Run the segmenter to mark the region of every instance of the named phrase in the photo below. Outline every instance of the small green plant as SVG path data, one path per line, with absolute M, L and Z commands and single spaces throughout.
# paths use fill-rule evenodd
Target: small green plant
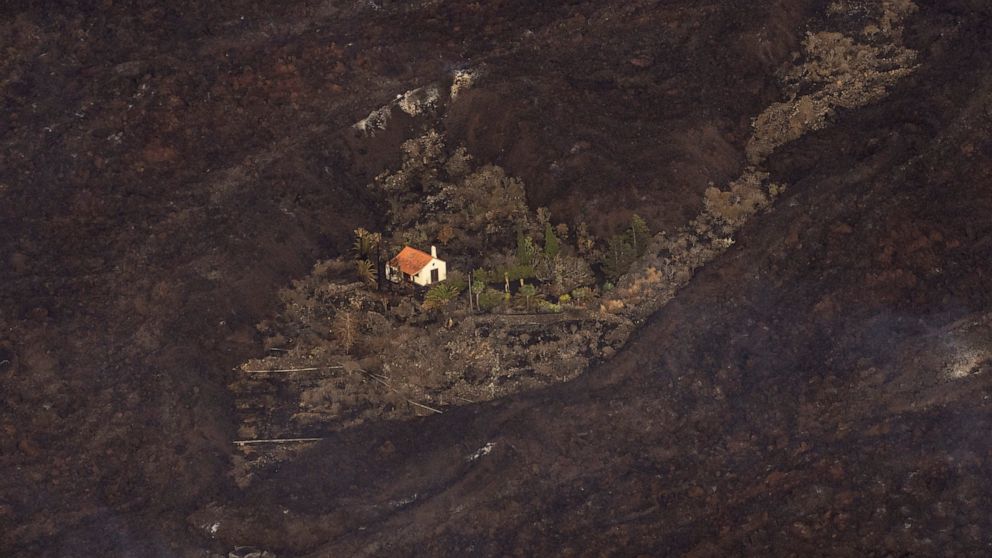
M 570 294 L 566 293 L 559 296 L 559 304 L 570 304 L 572 301 L 572 297 Z

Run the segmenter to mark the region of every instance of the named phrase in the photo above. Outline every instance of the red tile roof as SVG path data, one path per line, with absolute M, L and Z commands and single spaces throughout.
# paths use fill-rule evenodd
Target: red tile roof
M 408 275 L 415 275 L 433 260 L 431 255 L 406 245 L 399 253 L 396 257 L 389 261 L 388 265 L 399 270 Z

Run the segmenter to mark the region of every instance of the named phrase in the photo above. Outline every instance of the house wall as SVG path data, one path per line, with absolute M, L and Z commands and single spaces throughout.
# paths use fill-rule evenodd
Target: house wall
M 414 277 L 414 282 L 419 285 L 426 286 L 430 284 L 431 276 L 431 270 L 438 269 L 439 275 L 439 282 L 446 280 L 446 263 L 443 261 L 435 258 L 419 272 Z
M 423 286 L 430 285 L 431 274 L 431 270 L 438 268 L 439 282 L 446 280 L 446 262 L 435 258 L 413 277 L 413 283 Z M 386 268 L 386 279 L 395 282 L 402 282 L 404 279 L 404 274 L 399 270 L 387 265 Z

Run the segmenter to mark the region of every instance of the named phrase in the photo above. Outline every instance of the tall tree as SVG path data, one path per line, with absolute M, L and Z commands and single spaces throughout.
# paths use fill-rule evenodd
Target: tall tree
M 487 284 L 491 279 L 491 275 L 484 269 L 480 268 L 475 270 L 472 274 L 473 281 L 471 287 L 471 294 L 475 294 L 476 306 L 479 306 L 479 299 L 481 295 L 487 288 Z
M 355 239 L 353 243 L 353 250 L 358 259 L 365 259 L 374 255 L 373 253 L 375 246 L 375 238 L 374 234 L 363 228 L 359 228 L 354 230 Z
M 560 251 L 560 244 L 558 239 L 550 222 L 545 222 L 544 241 L 544 253 L 548 260 L 554 260 L 558 255 Z
M 643 256 L 647 248 L 651 233 L 645 221 L 639 215 L 634 214 L 631 219 L 631 224 L 627 233 L 634 251 L 637 257 Z

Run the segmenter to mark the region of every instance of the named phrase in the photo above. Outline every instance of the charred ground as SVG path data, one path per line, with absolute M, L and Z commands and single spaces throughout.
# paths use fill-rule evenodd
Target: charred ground
M 253 325 L 274 311 L 277 290 L 320 259 L 345 251 L 351 229 L 379 218 L 361 187 L 396 159 L 401 136 L 381 135 L 379 147 L 360 153 L 341 131 L 399 92 L 436 80 L 461 65 L 485 63 L 496 80 L 475 92 L 449 122 L 448 134 L 523 179 L 532 202 L 565 214 L 591 211 L 607 226 L 627 219 L 634 204 L 657 227 L 678 226 L 696 214 L 708 182 L 726 183 L 742 166 L 751 117 L 779 97 L 775 76 L 825 2 L 778 2 L 754 8 L 731 2 L 521 2 L 388 4 L 377 10 L 369 3 L 295 3 L 274 9 L 246 2 L 218 7 L 84 4 L 48 10 L 5 8 L 0 171 L 2 458 L 0 548 L 13 555 L 193 555 L 251 543 L 287 554 L 412 554 L 458 550 L 490 553 L 691 552 L 706 556 L 740 552 L 981 555 L 988 552 L 990 477 L 989 300 L 992 253 L 990 14 L 981 2 L 920 2 L 905 37 L 920 54 L 920 68 L 880 104 L 840 114 L 833 126 L 779 149 L 766 166 L 791 188 L 776 210 L 744 229 L 736 247 L 704 269 L 611 363 L 570 384 L 413 422 L 370 425 L 339 434 L 241 494 L 227 474 L 236 426 L 228 385 L 232 367 L 261 348 Z M 199 526 L 219 521 L 216 539 Z

